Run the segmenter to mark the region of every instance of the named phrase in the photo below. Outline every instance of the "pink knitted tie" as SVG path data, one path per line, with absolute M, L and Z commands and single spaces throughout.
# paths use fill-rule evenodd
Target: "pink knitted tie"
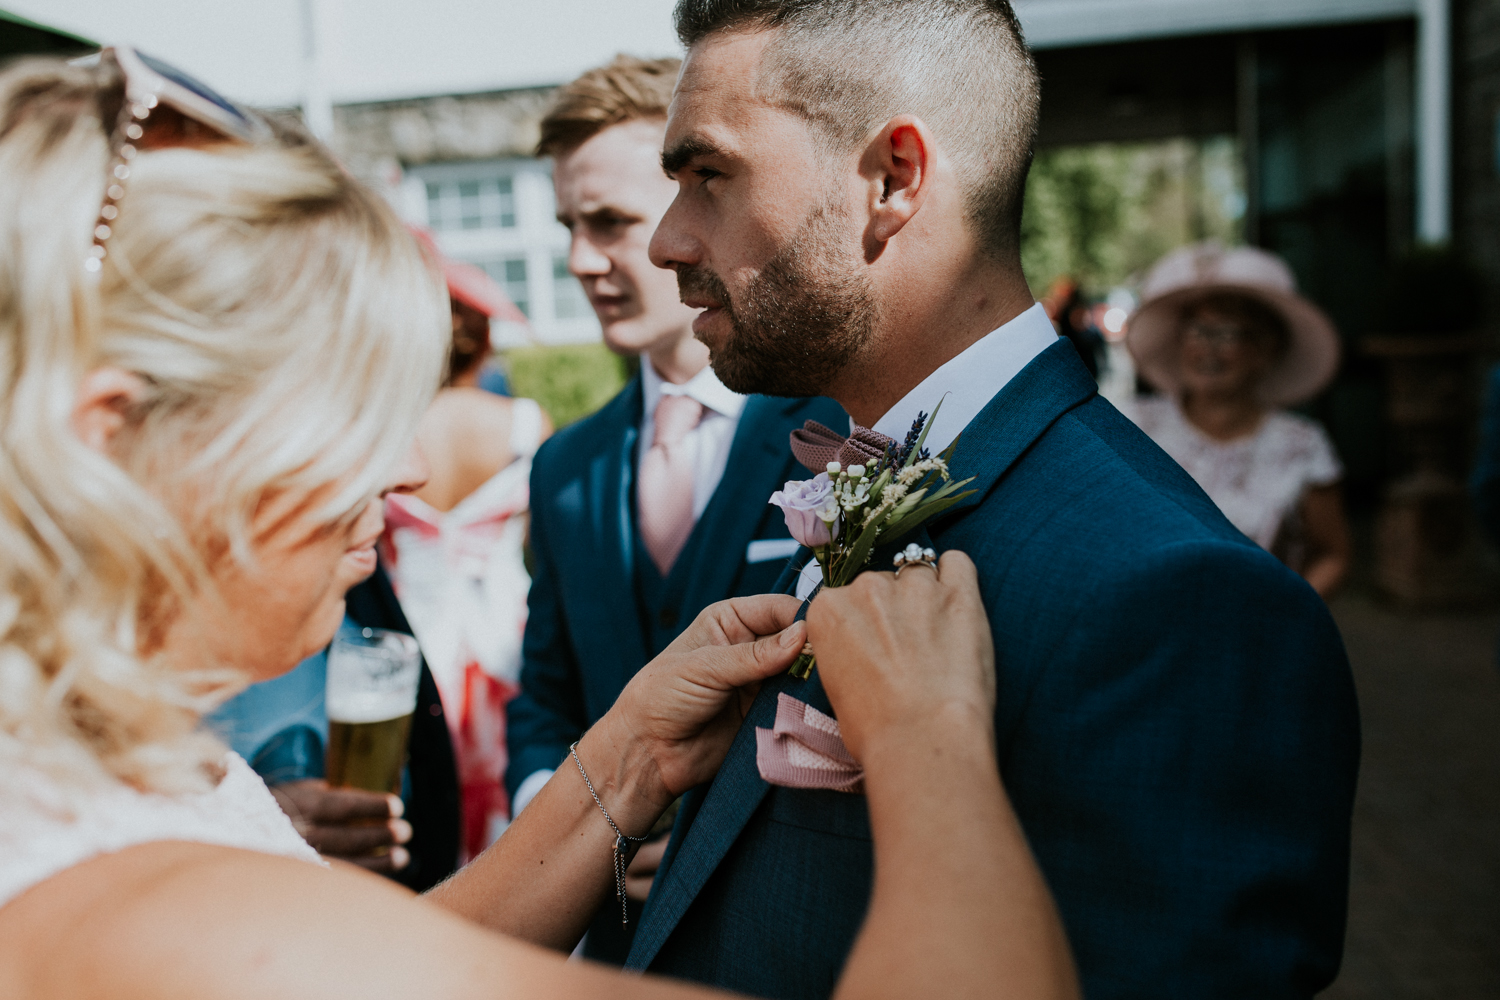
M 653 442 L 640 464 L 637 503 L 639 528 L 647 550 L 661 574 L 667 575 L 693 528 L 694 486 L 695 472 L 692 451 L 684 445 L 685 436 L 698 425 L 705 407 L 697 401 L 684 395 L 663 395 L 655 408 Z

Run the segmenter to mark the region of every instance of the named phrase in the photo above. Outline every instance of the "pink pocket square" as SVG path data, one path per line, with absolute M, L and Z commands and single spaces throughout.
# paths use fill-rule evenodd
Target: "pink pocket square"
M 863 770 L 848 752 L 841 738 L 838 722 L 833 718 L 782 692 L 778 697 L 776 718 L 773 729 L 757 728 L 757 764 L 761 777 L 770 784 L 791 788 L 822 789 L 863 793 Z

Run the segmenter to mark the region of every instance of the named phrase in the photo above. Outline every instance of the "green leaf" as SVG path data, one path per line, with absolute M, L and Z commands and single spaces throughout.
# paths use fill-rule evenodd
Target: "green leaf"
M 897 523 L 886 523 L 883 533 L 883 540 L 889 542 L 898 540 L 940 513 L 978 491 L 970 490 L 964 493 L 939 499 L 929 499 L 916 510 Z
M 839 568 L 838 578 L 829 580 L 832 586 L 843 586 L 850 582 L 860 571 L 868 560 L 882 526 L 889 516 L 889 512 L 875 518 L 860 534 L 846 552 L 845 558 Z
M 927 419 L 917 441 L 906 458 L 903 468 L 911 466 L 916 460 L 921 451 L 931 427 L 941 407 L 943 399 L 942 398 Z
M 953 441 L 938 457 L 951 467 L 951 459 L 962 436 L 962 432 Z

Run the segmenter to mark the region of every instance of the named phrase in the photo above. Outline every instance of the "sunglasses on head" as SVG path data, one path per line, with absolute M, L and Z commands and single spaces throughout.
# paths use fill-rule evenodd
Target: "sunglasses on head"
M 115 46 L 74 62 L 91 67 L 109 59 L 118 69 L 123 82 L 123 102 L 110 134 L 111 160 L 106 191 L 96 223 L 93 246 L 84 263 L 88 271 L 99 272 L 119 209 L 131 171 L 131 163 L 140 151 L 167 148 L 200 148 L 224 142 L 257 143 L 271 138 L 271 130 L 261 117 L 225 98 L 185 72 L 128 46 Z

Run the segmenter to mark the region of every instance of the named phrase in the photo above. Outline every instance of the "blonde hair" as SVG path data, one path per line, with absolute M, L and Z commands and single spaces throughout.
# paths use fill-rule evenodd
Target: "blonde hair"
M 0 761 L 23 752 L 53 768 L 107 774 L 141 787 L 168 792 L 204 786 L 223 748 L 197 730 L 198 715 L 235 682 L 213 663 L 189 675 L 152 654 L 184 597 L 210 588 L 208 566 L 218 559 L 251 560 L 250 521 L 263 497 L 283 491 L 330 496 L 320 515 L 330 522 L 353 516 L 376 496 L 406 449 L 443 372 L 449 330 L 447 296 L 440 276 L 389 208 L 352 178 L 316 143 L 285 125 L 267 145 L 143 151 L 135 160 L 101 272 L 85 271 L 110 155 L 106 126 L 121 101 L 119 76 L 107 63 L 91 70 L 39 59 L 0 73 Z M 81 378 L 103 365 L 136 373 L 148 388 L 130 413 L 115 462 L 83 445 L 69 423 Z
M 681 60 L 674 57 L 648 60 L 620 53 L 608 64 L 590 70 L 559 89 L 541 122 L 536 155 L 560 157 L 569 154 L 594 136 L 612 126 L 635 120 L 666 119 Z

